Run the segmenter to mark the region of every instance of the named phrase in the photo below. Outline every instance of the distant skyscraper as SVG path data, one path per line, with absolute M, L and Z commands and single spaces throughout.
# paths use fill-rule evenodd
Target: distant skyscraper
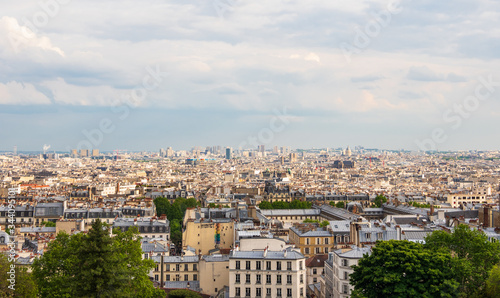
M 230 159 L 232 158 L 231 154 L 232 156 L 232 150 L 229 146 L 227 149 L 226 147 L 226 159 Z
M 71 152 L 71 156 L 73 157 L 77 157 L 78 155 L 78 153 L 77 149 L 72 149 Z
M 89 150 L 87 149 L 81 149 L 80 152 L 80 157 L 88 157 L 89 155 Z
M 14 146 L 13 149 L 13 155 L 16 156 L 17 154 L 17 146 Z
M 99 156 L 99 149 L 93 149 L 92 152 L 92 156 L 95 157 Z

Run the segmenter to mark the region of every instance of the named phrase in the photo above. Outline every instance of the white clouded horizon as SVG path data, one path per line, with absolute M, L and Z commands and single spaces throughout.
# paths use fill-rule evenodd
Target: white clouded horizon
M 500 3 L 490 0 L 424 1 L 339 1 L 319 0 L 307 2 L 295 0 L 237 1 L 220 17 L 214 6 L 215 0 L 175 1 L 148 0 L 140 2 L 128 0 L 120 2 L 90 0 L 83 2 L 72 1 L 60 7 L 59 12 L 27 38 L 27 24 L 41 8 L 36 2 L 3 4 L 0 28 L 0 105 L 42 105 L 107 108 L 114 105 L 134 89 L 141 86 L 148 66 L 168 73 L 157 88 L 148 92 L 140 108 L 166 110 L 214 110 L 252 113 L 256 116 L 287 105 L 304 127 L 322 118 L 329 124 L 329 117 L 348 119 L 357 118 L 367 125 L 376 124 L 388 131 L 399 121 L 409 120 L 399 124 L 415 137 L 428 134 L 432 128 L 443 124 L 442 113 L 473 92 L 479 77 L 492 74 L 500 80 L 499 66 L 500 34 Z M 381 27 L 379 33 L 370 38 L 369 44 L 347 60 L 341 48 L 342 43 L 352 43 L 367 25 L 376 21 L 376 15 L 385 10 L 391 2 L 401 6 L 401 13 L 392 15 L 389 24 Z M 498 100 L 484 103 L 474 116 L 496 121 L 490 111 L 498 106 Z M 397 133 L 388 147 L 415 149 L 411 143 L 402 143 Z M 350 130 L 353 135 L 358 135 L 360 145 L 366 136 L 354 125 Z M 322 127 L 317 132 L 318 144 L 325 144 L 320 131 L 328 131 L 328 127 Z M 485 140 L 485 146 L 500 146 L 499 141 Z M 460 148 L 450 141 L 450 148 Z M 387 119 L 385 127 L 379 119 Z M 493 97 L 499 99 L 500 89 Z M 418 123 L 420 128 L 409 127 Z

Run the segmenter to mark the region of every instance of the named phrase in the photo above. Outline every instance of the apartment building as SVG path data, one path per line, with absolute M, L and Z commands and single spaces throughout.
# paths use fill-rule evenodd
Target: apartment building
M 185 282 L 196 281 L 196 283 L 199 279 L 199 269 L 198 271 L 199 256 L 152 256 L 151 259 L 156 262 L 156 267 L 151 274 L 156 282 L 160 282 L 162 285 L 166 282 L 177 282 L 181 281 Z
M 333 251 L 329 253 L 328 258 L 325 262 L 324 288 L 324 294 L 326 298 L 336 297 L 337 298 L 345 298 L 349 297 L 353 288 L 349 283 L 350 278 L 349 276 L 353 271 L 352 266 L 357 265 L 359 260 L 366 254 L 370 255 L 371 251 L 370 247 L 360 247 L 352 245 L 350 247 Z
M 332 231 L 327 227 L 321 227 L 317 224 L 297 224 L 290 228 L 289 237 L 289 241 L 295 245 L 305 257 L 310 257 L 317 254 L 325 254 L 331 251 L 334 246 L 334 235 Z
M 294 250 L 290 249 L 278 251 L 269 251 L 267 248 L 263 251 L 231 251 L 229 263 L 229 297 L 305 297 L 306 293 L 306 276 L 305 257 L 300 253 Z

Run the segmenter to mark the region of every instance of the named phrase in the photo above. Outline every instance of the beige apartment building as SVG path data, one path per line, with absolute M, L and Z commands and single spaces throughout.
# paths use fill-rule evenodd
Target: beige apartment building
M 306 281 L 305 258 L 301 253 L 291 249 L 276 251 L 269 251 L 266 249 L 263 251 L 233 251 L 230 256 L 229 275 L 229 297 L 233 298 L 240 297 L 305 297 L 306 293 Z
M 202 218 L 197 220 L 190 219 L 185 222 L 185 227 L 182 236 L 182 241 L 183 249 L 187 249 L 188 246 L 194 248 L 197 254 L 209 255 L 211 250 L 218 249 L 225 249 L 229 250 L 233 247 L 234 239 L 234 220 L 226 218 L 220 219 L 210 219 Z
M 214 296 L 225 286 L 229 286 L 229 255 L 224 255 L 216 254 L 212 255 L 202 256 L 199 261 L 200 285 L 200 289 L 203 294 Z

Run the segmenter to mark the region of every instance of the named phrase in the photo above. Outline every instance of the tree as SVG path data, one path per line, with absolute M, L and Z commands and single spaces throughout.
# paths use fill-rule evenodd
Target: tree
M 258 204 L 259 208 L 264 210 L 267 209 L 273 209 L 273 207 L 271 203 L 267 201 L 262 201 L 262 202 Z
M 377 242 L 370 255 L 365 255 L 354 268 L 354 272 L 350 276 L 350 283 L 354 286 L 358 296 L 371 297 L 453 297 L 458 286 L 453 277 L 453 272 L 449 270 L 452 259 L 451 255 L 447 252 L 442 251 L 436 252 L 424 249 L 422 244 L 406 241 L 391 240 L 387 241 Z
M 168 293 L 168 298 L 201 298 L 202 296 L 196 292 L 188 290 L 180 289 L 176 289 L 178 290 L 173 290 Z
M 329 221 L 325 220 L 320 223 L 320 227 L 327 227 L 329 225 Z
M 484 297 L 486 292 L 486 282 L 489 272 L 495 264 L 500 263 L 500 243 L 496 242 L 490 242 L 487 237 L 482 231 L 472 230 L 466 225 L 461 224 L 451 233 L 443 231 L 435 231 L 425 238 L 425 247 L 435 251 L 446 251 L 452 254 L 456 260 L 455 265 L 452 269 L 455 274 L 455 279 L 460 285 L 459 290 L 462 295 L 468 297 Z
M 488 297 L 493 297 L 497 298 L 500 297 L 500 264 L 498 264 L 491 269 L 489 273 L 489 276 L 486 282 L 486 290 Z
M 56 223 L 49 221 L 44 221 L 40 224 L 43 226 L 48 227 L 56 227 Z
M 58 234 L 55 240 L 49 243 L 48 251 L 39 259 L 33 263 L 33 275 L 39 288 L 41 297 L 164 297 L 164 292 L 154 288 L 147 275 L 150 270 L 154 268 L 155 264 L 152 260 L 142 260 L 142 250 L 137 228 L 131 228 L 125 233 L 117 229 L 115 237 L 110 237 L 107 226 L 97 219 L 92 225 L 92 229 L 86 234 L 81 233 L 70 236 L 62 232 Z
M 27 272 L 26 268 L 16 265 L 12 262 L 9 262 L 9 260 L 5 255 L 0 253 L 0 297 L 37 297 L 37 288 L 35 283 L 31 274 Z M 8 280 L 12 278 L 11 277 L 11 272 L 15 272 L 15 282 L 13 290 L 8 287 L 13 284 Z M 14 268 L 11 267 L 13 264 Z
M 379 208 L 383 205 L 382 204 L 387 202 L 387 198 L 385 196 L 381 195 L 377 195 L 375 199 L 374 200 L 374 205 L 378 208 Z
M 337 202 L 335 205 L 335 207 L 340 208 L 345 208 L 345 203 L 341 201 L 342 202 Z

